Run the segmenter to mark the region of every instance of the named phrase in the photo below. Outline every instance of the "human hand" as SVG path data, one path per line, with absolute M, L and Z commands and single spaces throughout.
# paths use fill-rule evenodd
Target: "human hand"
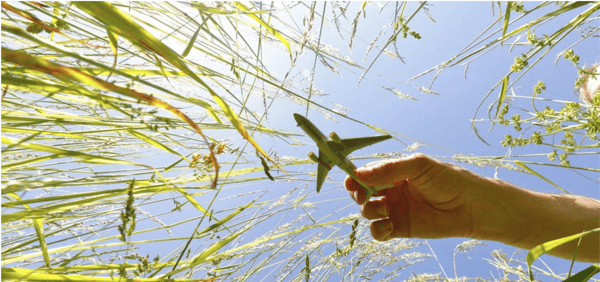
M 373 197 L 382 196 L 382 198 L 365 203 L 365 195 L 358 182 L 350 177 L 346 178 L 345 185 L 351 196 L 361 207 L 361 214 L 368 219 L 381 219 L 371 224 L 371 234 L 376 240 L 385 241 L 394 238 L 433 238 L 456 237 L 471 237 L 474 232 L 474 221 L 472 212 L 473 202 L 479 200 L 483 185 L 489 184 L 487 179 L 457 166 L 439 161 L 421 154 L 414 154 L 405 158 L 373 163 L 367 165 L 356 170 L 356 175 L 367 184 L 376 187 L 394 186 L 380 191 Z

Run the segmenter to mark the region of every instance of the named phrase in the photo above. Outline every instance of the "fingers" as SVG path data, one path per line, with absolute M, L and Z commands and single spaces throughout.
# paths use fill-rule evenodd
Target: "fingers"
M 384 219 L 382 220 L 376 221 L 372 223 L 371 224 L 370 228 L 371 234 L 374 239 L 378 241 L 386 241 L 391 239 L 394 238 L 394 227 L 390 219 Z
M 395 209 L 389 209 L 388 207 L 389 218 L 386 218 L 372 222 L 370 228 L 371 234 L 374 239 L 378 241 L 386 241 L 395 238 L 411 238 L 410 223 L 408 218 L 408 214 L 402 212 L 406 211 L 402 208 L 397 208 Z M 368 218 L 364 212 L 363 215 Z M 372 210 L 367 212 L 373 212 Z M 373 216 L 370 213 L 369 216 Z
M 379 191 L 380 192 L 385 192 L 384 198 L 375 201 L 371 201 L 362 206 L 361 212 L 364 217 L 368 219 L 384 219 L 376 221 L 371 224 L 371 233 L 374 239 L 381 241 L 386 241 L 393 238 L 411 238 L 408 204 L 404 193 L 409 187 L 407 182 L 403 182 L 399 187 L 392 188 Z
M 372 163 L 357 169 L 356 173 L 358 177 L 365 182 L 375 187 L 389 186 L 392 185 L 396 186 L 400 182 L 408 179 L 412 180 L 430 169 L 430 168 L 439 163 L 435 160 L 430 158 L 422 154 L 413 154 L 404 158 L 385 161 Z M 350 181 L 351 188 L 354 189 L 355 185 Z
M 350 191 L 357 191 L 361 190 L 361 185 L 355 180 L 349 176 L 346 176 L 344 183 L 347 190 Z
M 357 204 L 362 205 L 366 200 L 366 195 L 364 192 L 360 191 L 350 191 L 350 196 Z
M 348 176 L 345 180 L 345 186 L 348 191 L 350 191 L 350 196 L 357 204 L 361 205 L 365 203 L 366 201 L 366 193 L 363 187 L 357 182 L 352 178 Z M 372 195 L 373 196 L 380 196 L 380 193 Z
M 387 218 L 389 214 L 389 209 L 387 206 L 386 199 L 385 198 L 378 200 L 370 201 L 361 206 L 361 213 L 363 217 L 370 220 L 375 219 Z

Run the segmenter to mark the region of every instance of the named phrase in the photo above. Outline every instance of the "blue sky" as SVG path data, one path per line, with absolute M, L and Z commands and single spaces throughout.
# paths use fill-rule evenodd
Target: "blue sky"
M 478 129 L 490 146 L 480 141 L 472 131 L 470 121 L 484 96 L 509 70 L 514 58 L 527 51 L 528 47 L 516 46 L 511 53 L 509 43 L 494 50 L 471 63 L 465 80 L 463 66 L 457 66 L 443 71 L 430 89 L 441 95 L 424 94 L 414 87 L 428 86 L 432 78 L 431 74 L 407 83 L 408 79 L 453 57 L 498 17 L 497 6 L 493 15 L 490 2 L 433 2 L 428 7 L 436 23 L 432 22 L 424 13 L 419 13 L 408 25 L 422 36 L 421 41 L 410 37 L 398 40 L 398 48 L 406 64 L 383 54 L 357 88 L 357 82 L 361 73 L 354 73 L 340 69 L 341 75 L 334 74 L 318 62 L 316 66 L 314 87 L 323 90 L 328 96 L 313 96 L 314 101 L 329 107 L 339 103 L 347 108 L 350 117 L 429 144 L 417 150 L 447 161 L 453 155 L 459 153 L 476 156 L 500 156 L 507 153 L 507 148 L 499 145 L 505 134 L 517 135 L 512 128 L 496 125 L 492 132 L 486 114 L 488 106 L 498 96 L 499 88 L 483 104 L 476 119 L 487 119 L 478 124 Z M 519 96 L 530 96 L 534 85 L 540 80 L 546 82 L 547 90 L 540 96 L 548 98 L 578 101 L 572 90 L 578 71 L 569 61 L 561 59 L 554 65 L 555 55 L 580 38 L 575 31 L 558 45 L 535 67 L 514 86 L 514 93 Z M 352 50 L 348 50 L 348 33 L 342 41 L 332 25 L 325 27 L 321 42 L 334 46 L 363 66 L 367 67 L 377 53 L 375 48 L 365 62 L 361 62 L 367 46 L 385 24 L 386 32 L 376 45 L 380 46 L 392 34 L 389 26 L 391 7 L 380 14 L 378 3 L 369 3 L 367 7 L 367 19 L 360 18 L 357 34 Z M 588 179 L 571 170 L 537 166 L 531 167 L 571 193 L 598 198 L 598 173 L 583 173 Z M 494 242 L 486 242 L 489 246 L 480 246 L 468 256 L 474 260 L 459 259 L 458 264 L 459 275 L 478 276 L 490 279 L 499 273 L 483 259 L 491 259 L 490 251 L 500 249 L 510 254 L 517 249 Z M 378 134 L 367 127 L 339 117 L 337 123 L 324 118 L 320 113 L 310 110 L 307 116 L 326 134 L 334 130 L 342 138 Z M 500 169 L 498 178 L 524 188 L 551 193 L 561 193 L 558 189 L 535 176 Z M 270 110 L 269 125 L 302 133 L 299 128 L 295 129 L 291 112 L 305 113 L 305 106 L 281 103 Z M 464 238 L 428 240 L 447 274 L 452 277 L 452 251 Z M 598 38 L 591 38 L 573 48 L 584 64 L 591 65 L 600 59 Z M 407 147 L 394 139 L 351 154 L 355 156 L 385 152 L 398 152 Z M 341 185 L 345 175 L 337 168 L 329 174 L 335 181 L 324 184 L 323 191 L 334 191 L 326 197 L 343 197 L 347 195 Z M 302 139 L 308 146 L 289 147 L 274 145 L 280 155 L 304 156 L 311 150 L 317 150 L 308 137 Z M 568 13 L 536 30 L 538 36 L 556 30 L 573 18 L 577 13 Z M 544 255 L 543 260 L 557 273 L 568 272 L 569 261 Z M 576 166 L 599 167 L 597 155 L 571 158 L 571 164 Z M 431 258 L 410 270 L 416 273 L 441 271 L 439 265 Z M 512 155 L 538 153 L 548 153 L 550 149 L 527 146 L 513 149 Z M 296 69 L 311 71 L 314 53 L 305 53 Z M 395 88 L 420 100 L 400 99 L 381 86 Z M 494 168 L 482 168 L 459 164 L 487 177 L 494 177 Z M 514 106 L 530 109 L 531 102 L 527 99 L 515 98 Z M 509 31 L 534 18 L 530 16 L 510 26 Z M 406 10 L 409 15 L 419 4 L 411 2 Z M 316 165 L 306 165 L 299 168 L 304 171 L 316 170 Z M 352 199 L 340 200 L 340 205 L 351 203 Z M 359 212 L 356 206 L 345 209 L 351 212 Z M 549 103 L 554 109 L 559 109 L 560 103 Z M 526 10 L 538 3 L 525 3 Z M 369 161 L 360 160 L 354 163 L 360 166 Z M 587 264 L 575 264 L 577 269 L 585 268 Z M 408 145 L 416 141 L 400 138 Z M 355 15 L 356 4 L 348 15 Z M 322 199 L 323 195 L 313 195 L 314 199 Z M 290 65 L 279 63 L 283 70 Z M 545 8 L 537 17 L 550 10 Z M 501 28 L 497 23 L 491 30 Z M 523 260 L 525 253 L 517 256 Z M 319 3 L 316 10 L 323 9 Z M 538 159 L 545 162 L 545 156 Z
M 274 47 L 264 46 L 263 62 L 273 76 L 283 79 L 288 71 L 298 85 L 293 89 L 307 97 L 300 89 L 311 87 L 307 79 L 315 65 L 313 87 L 328 94 L 323 96 L 310 96 L 311 100 L 331 109 L 340 109 L 352 118 L 384 129 L 399 138 L 374 145 L 350 154 L 358 167 L 376 159 L 368 157 L 376 153 L 408 153 L 407 146 L 416 143 L 422 145 L 416 151 L 450 162 L 452 156 L 459 154 L 474 156 L 501 156 L 508 153 L 508 148 L 499 145 L 505 134 L 517 135 L 513 128 L 496 125 L 492 131 L 485 111 L 498 95 L 498 88 L 485 100 L 476 116 L 479 133 L 490 145 L 483 143 L 471 130 L 471 120 L 485 95 L 509 70 L 514 58 L 527 50 L 527 46 L 517 46 L 511 51 L 513 39 L 470 63 L 466 76 L 462 65 L 444 69 L 430 89 L 440 95 L 421 93 L 419 87 L 429 88 L 433 73 L 408 82 L 410 78 L 453 57 L 498 17 L 498 6 L 492 11 L 491 2 L 432 2 L 426 6 L 435 21 L 430 20 L 422 10 L 410 22 L 409 27 L 420 34 L 420 40 L 411 37 L 398 39 L 397 49 L 404 61 L 382 54 L 358 86 L 362 71 L 342 64 L 334 65 L 340 73 L 335 74 L 317 60 L 315 64 L 314 52 L 304 51 L 291 69 L 288 51 L 280 44 Z M 285 168 L 292 172 L 306 173 L 296 179 L 272 181 L 268 180 L 226 185 L 213 206 L 219 217 L 264 194 L 260 201 L 275 200 L 291 191 L 297 196 L 310 191 L 304 202 L 315 206 L 308 211 L 320 222 L 339 219 L 359 213 L 359 208 L 349 197 L 342 184 L 346 174 L 334 167 L 320 194 L 315 192 L 316 178 L 305 175 L 316 171 L 316 163 Z M 393 7 L 396 3 L 370 2 L 365 7 L 366 17 L 360 16 L 352 50 L 348 45 L 354 17 L 361 3 L 351 3 L 341 26 L 342 39 L 331 21 L 324 24 L 320 42 L 336 49 L 363 67 L 368 67 L 392 33 Z M 547 89 L 540 97 L 562 100 L 578 100 L 572 91 L 578 70 L 568 61 L 560 58 L 555 66 L 555 56 L 581 37 L 577 30 L 558 45 L 508 92 L 513 106 L 508 116 L 519 112 L 524 118 L 531 109 L 531 100 L 511 96 L 530 96 L 534 85 L 540 80 L 545 81 Z M 281 92 L 270 109 L 266 127 L 297 134 L 298 143 L 291 144 L 264 134 L 254 134 L 261 148 L 279 155 L 304 159 L 309 151 L 317 151 L 316 145 L 296 126 L 292 113 L 306 114 L 306 105 L 292 101 Z M 533 169 L 570 192 L 599 199 L 598 188 L 599 174 L 531 164 Z M 444 270 L 448 277 L 453 277 L 453 249 L 468 238 L 449 238 L 428 241 L 439 262 L 432 258 L 400 271 L 398 278 L 405 279 L 416 273 L 438 273 Z M 487 262 L 493 250 L 500 249 L 511 256 L 517 248 L 493 242 L 485 242 L 488 246 L 479 246 L 469 254 L 470 260 L 461 255 L 457 255 L 458 276 L 492 278 L 501 276 L 496 268 Z M 308 118 L 326 134 L 334 130 L 341 137 L 358 137 L 378 134 L 374 129 L 334 114 L 335 121 L 326 118 L 319 112 L 310 108 Z M 535 176 L 502 169 L 496 174 L 494 168 L 460 164 L 483 176 L 499 178 L 524 188 L 550 193 L 561 193 L 558 189 Z M 240 238 L 240 242 L 247 243 L 304 214 L 303 210 L 296 208 L 281 213 L 256 226 Z M 141 207 L 154 213 L 166 213 L 159 218 L 168 224 L 200 215 L 191 205 L 184 206 L 183 212 L 170 212 L 171 203 L 166 210 L 163 202 Z M 592 37 L 573 47 L 585 66 L 600 62 L 600 43 L 598 37 Z M 183 240 L 142 246 L 138 251 L 151 257 L 158 253 L 162 256 L 182 245 Z M 203 129 L 204 133 L 219 140 L 228 139 L 234 148 L 243 144 L 243 140 L 236 131 Z M 545 24 L 534 32 L 540 36 L 558 29 L 583 10 L 579 9 Z M 180 157 L 173 155 L 166 157 L 149 150 L 147 158 L 135 160 L 158 167 L 177 161 Z M 556 273 L 568 273 L 569 261 L 544 255 L 543 261 Z M 599 168 L 598 156 L 594 155 L 570 157 L 572 166 Z M 549 153 L 549 147 L 529 146 L 512 149 L 512 156 Z M 188 238 L 196 224 L 196 220 L 172 229 L 174 237 Z M 278 16 L 291 26 L 302 25 L 304 13 L 288 16 L 280 8 Z M 260 113 L 264 111 L 262 96 L 253 95 L 246 106 L 251 110 Z M 510 26 L 510 30 L 554 9 L 552 5 Z M 249 145 L 245 156 L 252 162 L 235 168 L 261 166 Z M 192 241 L 191 250 L 196 254 L 215 240 Z M 205 94 L 189 85 L 176 85 L 175 91 L 188 91 L 194 95 Z M 305 232 L 304 241 L 315 234 L 326 234 L 336 226 Z M 184 43 L 169 39 L 165 43 L 179 52 L 186 47 Z M 363 62 L 369 44 L 383 28 L 384 32 Z M 198 195 L 196 199 L 205 205 L 215 194 L 205 191 L 205 195 Z M 384 88 L 395 89 L 418 100 L 402 99 Z M 418 7 L 419 2 L 409 2 L 404 15 L 410 15 Z M 312 31 L 315 39 L 319 37 L 320 17 L 316 17 Z M 559 110 L 561 103 L 537 101 L 537 108 L 547 105 Z M 148 219 L 139 222 L 138 230 L 157 226 Z M 209 64 L 205 57 L 194 57 L 199 51 L 193 49 L 188 58 Z M 135 240 L 156 239 L 157 233 L 139 235 Z M 171 176 L 190 172 L 184 169 L 165 173 Z M 421 246 L 415 250 L 432 255 L 428 246 Z M 258 275 L 268 281 L 270 267 Z M 332 2 L 327 2 L 326 18 L 330 18 Z M 235 160 L 232 154 L 219 160 L 223 163 Z M 204 113 L 201 109 L 189 109 L 186 104 L 185 112 Z M 589 265 L 577 263 L 573 271 L 581 270 Z M 543 155 L 531 160 L 550 163 Z M 525 10 L 533 7 L 537 2 L 525 2 Z M 350 227 L 342 227 L 341 234 L 350 234 Z M 527 136 L 536 129 L 523 126 Z M 315 11 L 321 11 L 325 2 L 318 2 Z M 169 194 L 156 196 L 155 200 L 173 197 Z M 247 95 L 241 89 L 230 89 L 236 94 Z M 235 198 L 228 198 L 246 192 L 251 194 Z M 314 251 L 310 257 L 316 259 L 321 255 Z M 361 240 L 373 240 L 365 233 Z M 526 251 L 515 256 L 523 260 Z M 254 210 L 239 217 L 246 219 Z M 502 26 L 495 24 L 491 30 L 498 30 Z M 265 177 L 260 172 L 249 176 Z M 103 231 L 102 237 L 115 231 Z M 203 227 L 213 224 L 204 220 Z M 545 268 L 544 264 L 537 262 L 536 266 Z M 226 169 L 220 175 L 223 182 Z M 228 97 L 220 88 L 218 93 Z M 306 219 L 299 224 L 311 223 Z M 160 236 L 170 236 L 164 232 Z

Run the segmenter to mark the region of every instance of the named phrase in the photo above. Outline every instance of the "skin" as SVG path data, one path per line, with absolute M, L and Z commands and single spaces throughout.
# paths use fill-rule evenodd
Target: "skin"
M 392 188 L 381 190 L 373 197 L 382 197 L 365 203 L 365 196 L 357 182 L 348 176 L 345 181 L 345 187 L 350 191 L 350 195 L 361 207 L 361 213 L 365 218 L 373 220 L 370 230 L 373 238 L 379 241 L 385 241 L 395 238 L 430 238 L 467 237 L 475 239 L 497 241 L 524 249 L 530 249 L 542 243 L 600 227 L 600 201 L 580 196 L 544 194 L 519 188 L 500 180 L 482 177 L 458 166 L 442 162 L 421 154 L 415 154 L 405 158 L 369 164 L 356 170 L 357 176 L 366 183 L 375 187 L 388 186 L 392 184 Z M 581 241 L 576 259 L 579 261 L 600 262 L 600 231 L 584 237 Z M 551 250 L 549 254 L 572 260 L 577 244 L 576 240 Z

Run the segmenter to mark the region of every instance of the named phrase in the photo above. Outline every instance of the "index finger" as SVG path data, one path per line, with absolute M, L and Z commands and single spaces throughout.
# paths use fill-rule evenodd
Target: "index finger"
M 346 176 L 344 183 L 345 188 L 349 191 L 351 192 L 358 191 L 361 189 L 361 186 L 356 180 L 349 176 Z
M 381 162 L 377 162 L 374 164 L 361 167 L 356 170 L 356 175 L 360 178 L 362 182 L 366 183 L 374 187 L 387 187 L 400 185 L 404 180 L 414 180 L 437 164 L 437 161 L 423 154 L 417 153 L 403 158 L 390 160 Z M 355 188 L 354 184 L 350 183 L 352 186 L 349 188 Z

